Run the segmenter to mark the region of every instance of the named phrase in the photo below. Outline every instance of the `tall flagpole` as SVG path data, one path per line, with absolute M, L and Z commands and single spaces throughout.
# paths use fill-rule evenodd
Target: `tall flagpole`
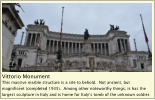
M 21 38 L 20 45 L 22 45 L 23 38 L 24 32 L 22 32 L 22 37 Z
M 134 40 L 135 50 L 137 53 L 137 47 L 135 37 Z
M 61 23 L 60 36 L 60 41 L 59 45 L 58 43 L 59 47 L 57 54 L 57 58 L 59 62 L 60 65 L 57 67 L 59 67 L 59 71 L 62 72 L 62 31 L 63 23 L 63 19 L 64 7 L 62 7 L 62 16 Z
M 145 39 L 148 49 L 149 56 L 148 54 L 149 58 L 153 57 L 152 56 L 152 52 L 151 54 L 150 48 L 148 43 L 148 39 L 145 29 L 142 16 L 140 13 L 141 22 L 142 20 L 142 25 L 144 33 Z
M 63 19 L 64 7 L 62 7 L 62 16 L 61 23 L 60 36 L 60 48 L 61 50 L 61 45 L 62 35 L 62 31 L 63 23 Z

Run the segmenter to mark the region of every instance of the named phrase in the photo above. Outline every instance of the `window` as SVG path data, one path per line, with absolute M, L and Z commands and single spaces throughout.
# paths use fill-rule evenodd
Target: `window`
M 44 59 L 40 58 L 40 64 L 44 61 L 42 60 Z
M 18 66 L 21 67 L 22 63 L 22 59 L 18 59 Z
M 46 49 L 47 51 L 49 47 L 49 40 L 47 40 Z
M 141 69 L 144 69 L 144 63 L 141 63 Z
M 137 64 L 136 59 L 133 59 L 133 67 L 136 68 L 137 66 Z
M 117 42 L 118 42 L 118 46 L 119 52 L 121 52 L 121 48 L 120 39 L 118 39 Z

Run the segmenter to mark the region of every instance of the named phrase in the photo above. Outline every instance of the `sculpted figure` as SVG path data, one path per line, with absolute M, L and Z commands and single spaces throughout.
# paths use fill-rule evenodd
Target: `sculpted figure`
M 116 25 L 116 26 L 115 30 L 119 30 L 119 26 Z
M 38 19 L 34 21 L 34 24 L 37 25 L 39 24 Z
M 84 36 L 84 40 L 88 40 L 89 36 L 89 34 L 88 29 L 85 29 Z
M 40 24 L 39 22 L 40 26 L 42 23 L 42 19 L 40 19 Z
M 42 19 L 41 18 L 38 22 L 38 19 L 34 21 L 34 24 L 37 25 L 45 25 L 45 21 Z M 39 21 L 40 21 L 40 22 L 39 23 Z
M 111 25 L 110 23 L 110 30 L 114 30 L 114 25 Z
M 113 27 L 115 26 L 110 24 L 110 30 L 119 30 L 119 26 L 116 25 L 116 27 Z

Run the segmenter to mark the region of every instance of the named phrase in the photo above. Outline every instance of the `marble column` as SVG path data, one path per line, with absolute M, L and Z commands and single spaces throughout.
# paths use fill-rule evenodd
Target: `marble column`
M 93 43 L 93 52 L 95 55 L 95 43 Z
M 75 53 L 75 43 L 73 41 L 73 53 Z
M 36 39 L 37 41 L 37 34 L 33 34 L 35 35 L 34 46 L 37 46 Z
M 32 38 L 33 34 L 30 34 L 30 39 L 29 46 L 31 46 Z
M 118 43 L 119 39 L 117 39 L 116 48 L 117 48 L 117 52 L 121 52 L 119 50 L 119 41 Z
M 104 43 L 104 54 L 105 56 L 107 52 L 106 51 L 106 43 Z
M 120 46 L 121 52 L 123 52 L 123 48 L 122 41 L 120 38 Z
M 127 41 L 128 51 L 130 51 L 131 50 L 129 40 L 128 38 Z
M 52 44 L 51 50 L 52 48 L 52 53 L 54 53 L 54 40 L 51 40 Z
M 98 43 L 99 47 L 99 54 L 101 54 L 101 43 Z
M 78 43 L 75 43 L 75 50 L 77 54 L 78 52 Z
M 123 39 L 121 39 L 122 46 L 123 52 L 125 52 Z
M 109 53 L 109 45 L 110 44 L 106 43 L 106 48 L 107 54 L 106 54 L 108 57 Z
M 49 41 L 48 46 L 48 50 L 50 54 L 51 52 L 51 40 L 47 40 Z
M 54 52 L 56 52 L 58 48 L 57 42 L 58 43 L 55 39 L 55 47 Z
M 73 42 L 71 42 L 71 53 L 73 53 Z
M 53 48 L 53 53 L 54 53 L 56 48 L 55 43 L 56 45 L 55 40 L 53 40 L 53 45 L 54 43 Z
M 97 51 L 97 46 L 95 42 L 94 44 L 94 53 L 98 52 Z
M 64 54 L 66 54 L 66 42 L 64 40 Z
M 74 53 L 76 53 L 76 43 L 74 43 Z
M 124 50 L 126 53 L 126 48 L 125 39 L 123 39 Z
M 68 43 L 68 55 L 70 52 L 70 42 L 66 42 Z
M 103 54 L 103 50 L 102 43 L 101 44 L 101 54 Z
M 32 41 L 31 45 L 34 46 L 35 44 L 35 33 L 33 33 Z
M 78 47 L 79 45 L 78 49 L 79 47 L 79 52 L 77 53 L 81 53 L 80 49 L 81 50 L 80 48 L 81 46 L 79 42 L 78 45 L 79 43 Z
M 49 40 L 47 40 L 46 45 L 46 49 L 48 52 L 49 46 Z
M 30 34 L 26 34 L 26 40 L 25 38 L 26 42 L 25 42 L 27 46 L 29 46 L 30 36 Z
M 80 45 L 81 52 L 82 54 L 83 45 L 81 42 Z
M 126 51 L 129 51 L 127 39 L 125 39 Z
M 64 48 L 63 46 L 64 50 L 64 55 L 66 52 L 66 42 L 64 40 L 63 44 L 64 42 Z
M 99 53 L 99 43 L 97 43 L 97 53 Z
M 39 42 L 40 44 L 40 34 L 38 34 L 37 41 L 37 46 L 39 44 L 40 46 Z

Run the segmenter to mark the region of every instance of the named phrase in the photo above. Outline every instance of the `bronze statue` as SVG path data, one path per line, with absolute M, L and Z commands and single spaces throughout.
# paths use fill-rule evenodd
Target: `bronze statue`
M 40 25 L 42 25 L 43 21 L 43 19 L 40 19 Z
M 110 24 L 110 30 L 119 30 L 119 26 L 116 25 L 116 27 L 113 27 L 115 26 Z
M 41 18 L 38 22 L 38 19 L 34 21 L 34 24 L 37 25 L 44 25 L 45 23 L 46 22 L 42 19 Z M 40 21 L 40 22 L 39 23 L 39 21 Z
M 43 26 L 45 23 L 45 21 L 43 21 L 42 24 Z
M 40 19 L 40 25 L 44 25 L 45 23 L 44 19 Z
M 38 19 L 34 21 L 34 24 L 37 25 L 39 24 Z
M 111 25 L 110 23 L 110 30 L 114 30 L 114 25 Z
M 88 29 L 85 29 L 84 36 L 84 40 L 88 40 L 89 36 L 89 34 Z
M 116 26 L 115 30 L 119 30 L 119 26 L 116 25 Z

